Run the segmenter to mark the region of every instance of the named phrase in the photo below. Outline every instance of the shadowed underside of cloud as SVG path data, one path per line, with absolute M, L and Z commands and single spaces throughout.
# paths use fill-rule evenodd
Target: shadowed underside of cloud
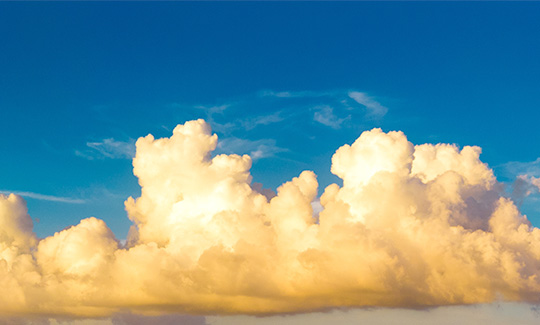
M 419 308 L 429 306 L 482 303 L 497 300 L 540 302 L 540 229 L 532 227 L 510 199 L 504 198 L 491 170 L 479 160 L 480 148 L 438 144 L 412 145 L 402 132 L 384 132 L 378 129 L 365 132 L 351 145 L 343 145 L 332 157 L 332 172 L 343 179 L 343 186 L 329 185 L 321 196 L 318 216 L 314 216 L 312 203 L 317 201 L 317 181 L 314 172 L 305 171 L 280 187 L 276 196 L 270 199 L 257 191 L 250 174 L 251 158 L 246 155 L 212 155 L 218 140 L 203 119 L 176 126 L 170 138 L 156 139 L 151 135 L 137 140 L 134 170 L 142 189 L 140 198 L 126 200 L 126 210 L 133 223 L 126 245 L 122 246 L 102 220 L 90 218 L 40 241 L 35 237 L 24 200 L 15 195 L 0 196 L 0 287 L 10 295 L 0 295 L 0 313 L 11 315 L 31 314 L 40 315 L 105 316 L 126 310 L 144 314 L 175 312 L 191 314 L 265 314 L 302 312 L 340 307 L 382 306 Z

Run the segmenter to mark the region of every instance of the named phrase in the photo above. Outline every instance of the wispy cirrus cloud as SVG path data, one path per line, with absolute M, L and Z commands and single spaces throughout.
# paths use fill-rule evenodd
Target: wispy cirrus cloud
M 334 96 L 338 92 L 332 91 L 278 91 L 278 92 L 270 90 L 260 91 L 259 94 L 262 97 L 268 97 L 287 98 L 291 98 L 314 97 L 319 97 L 330 96 L 330 97 Z
M 245 101 L 236 101 L 235 104 L 228 104 L 209 106 L 199 105 L 195 106 L 196 109 L 204 111 L 205 118 L 212 126 L 215 131 L 228 134 L 229 133 L 238 130 L 250 131 L 261 125 L 267 125 L 280 122 L 285 119 L 281 111 L 275 111 L 268 114 L 263 114 L 242 116 L 238 116 L 233 108 L 249 106 L 256 108 L 262 105 L 261 104 L 256 101 Z M 226 110 L 232 111 L 228 116 Z M 232 120 L 230 115 L 235 116 Z M 246 110 L 250 112 L 254 110 Z
M 33 192 L 23 191 L 0 190 L 0 194 L 8 195 L 12 193 L 23 197 L 40 200 L 47 201 L 64 203 L 77 204 L 83 204 L 87 202 L 82 199 L 58 196 L 48 195 Z
M 249 154 L 252 159 L 256 160 L 275 156 L 278 153 L 287 151 L 287 149 L 277 146 L 275 139 L 268 139 L 252 140 L 242 139 L 234 137 L 231 137 L 220 140 L 216 149 L 220 152 L 226 153 Z
M 113 138 L 107 138 L 100 141 L 86 143 L 86 148 L 82 150 L 76 150 L 75 154 L 80 157 L 91 160 L 98 159 L 132 159 L 135 154 L 135 140 L 131 139 L 127 141 L 120 141 Z
M 239 124 L 243 126 L 246 130 L 250 130 L 255 128 L 260 125 L 268 125 L 273 123 L 277 123 L 283 121 L 285 118 L 280 114 L 283 114 L 279 111 L 272 114 L 266 115 L 256 116 L 256 117 L 244 119 L 239 121 Z
M 316 112 L 314 114 L 314 120 L 317 122 L 335 129 L 339 129 L 345 121 L 351 119 L 351 114 L 343 118 L 339 118 L 335 115 L 332 107 L 328 106 L 315 107 Z
M 359 104 L 364 106 L 368 111 L 368 115 L 376 117 L 382 117 L 388 112 L 388 108 L 382 105 L 373 98 L 367 94 L 363 92 L 354 91 L 350 91 L 347 95 Z
M 302 98 L 308 100 L 314 100 L 316 104 L 316 111 L 313 116 L 314 121 L 338 130 L 344 121 L 353 117 L 345 112 L 361 108 L 365 111 L 364 118 L 373 119 L 381 118 L 387 114 L 388 108 L 383 105 L 367 93 L 358 91 L 342 91 L 338 90 L 332 91 L 281 91 L 279 92 L 268 90 L 259 93 L 261 97 L 272 97 L 280 99 L 298 99 Z M 333 110 L 342 112 L 341 116 Z
M 354 90 L 304 91 L 285 91 L 264 90 L 251 95 L 225 101 L 225 104 L 211 105 L 196 105 L 195 108 L 204 110 L 206 119 L 216 131 L 229 134 L 238 130 L 250 131 L 260 126 L 283 122 L 293 117 L 297 120 L 302 115 L 311 115 L 311 120 L 337 130 L 347 126 L 343 123 L 349 120 L 358 122 L 378 120 L 387 114 L 389 109 L 368 93 Z M 251 115 L 252 111 L 258 114 Z
M 518 175 L 524 175 L 522 174 L 540 176 L 540 157 L 535 160 L 526 162 L 514 161 L 508 162 L 495 167 L 495 168 L 500 170 L 505 176 L 510 177 L 514 177 Z

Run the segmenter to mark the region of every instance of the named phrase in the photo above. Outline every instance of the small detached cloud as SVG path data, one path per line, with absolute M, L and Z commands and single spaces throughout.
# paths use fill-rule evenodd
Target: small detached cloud
M 368 115 L 374 117 L 382 117 L 388 112 L 388 108 L 387 108 L 376 101 L 365 93 L 356 91 L 352 91 L 347 95 L 359 104 L 365 106 L 368 111 Z
M 540 191 L 540 177 L 535 177 L 527 174 L 523 174 L 518 176 L 514 182 L 513 187 L 513 194 L 515 197 L 515 199 L 522 199 L 536 192 Z
M 76 150 L 75 153 L 78 156 L 89 160 L 100 159 L 132 159 L 135 155 L 135 141 L 131 139 L 127 141 L 120 141 L 113 138 L 107 138 L 103 140 L 96 142 L 87 142 L 86 144 L 87 148 L 83 150 Z
M 512 199 L 519 204 L 523 203 L 525 199 L 530 200 L 540 192 L 540 158 L 535 159 L 537 160 L 527 162 L 513 161 L 496 166 L 495 169 L 500 176 L 506 179 L 506 182 L 511 183 L 510 190 Z
M 259 93 L 261 97 L 266 97 L 289 98 L 295 98 L 322 97 L 327 96 L 332 97 L 336 94 L 333 91 L 329 92 L 306 91 L 284 91 L 278 92 L 267 90 Z
M 540 178 L 535 177 L 531 177 L 529 178 L 532 185 L 533 185 L 540 190 Z
M 284 120 L 284 116 L 281 116 L 281 111 L 280 113 L 279 111 L 272 114 L 259 116 L 253 118 L 249 118 L 242 120 L 238 122 L 243 126 L 245 130 L 251 130 L 255 128 L 260 125 L 267 125 L 280 122 Z
M 351 119 L 351 115 L 349 115 L 345 118 L 338 118 L 334 113 L 332 107 L 328 106 L 323 106 L 321 107 L 317 107 L 313 117 L 315 121 L 335 129 L 340 129 L 344 121 Z
M 535 175 L 540 176 L 540 157 L 535 160 L 527 162 L 513 161 L 497 166 L 501 171 L 503 175 L 512 178 L 518 175 Z

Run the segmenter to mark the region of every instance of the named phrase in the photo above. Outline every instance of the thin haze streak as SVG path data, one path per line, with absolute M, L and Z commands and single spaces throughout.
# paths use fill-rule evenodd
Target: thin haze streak
M 77 199 L 65 197 L 54 196 L 41 194 L 32 192 L 20 191 L 12 191 L 0 190 L 0 194 L 4 194 L 8 195 L 11 193 L 24 197 L 40 200 L 47 201 L 66 203 L 73 204 L 82 204 L 86 203 L 86 201 L 81 199 Z

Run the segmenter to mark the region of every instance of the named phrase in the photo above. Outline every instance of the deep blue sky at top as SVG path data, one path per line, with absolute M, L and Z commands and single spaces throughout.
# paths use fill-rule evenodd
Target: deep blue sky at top
M 353 142 L 362 130 L 381 126 L 385 131 L 402 130 L 413 143 L 440 142 L 482 146 L 482 159 L 494 168 L 500 180 L 511 181 L 513 174 L 525 172 L 539 176 L 540 164 L 529 163 L 540 157 L 540 133 L 538 129 L 540 102 L 540 3 L 423 3 L 278 2 L 230 3 L 101 3 L 54 3 L 0 3 L 0 190 L 21 191 L 85 200 L 81 205 L 28 198 L 30 215 L 41 220 L 34 225 L 37 233 L 43 237 L 92 215 L 104 219 L 120 238 L 124 238 L 129 224 L 122 203 L 128 195 L 137 196 L 139 189 L 128 159 L 88 159 L 76 152 L 88 152 L 88 143 L 96 143 L 109 138 L 128 142 L 152 132 L 157 137 L 169 136 L 174 125 L 206 115 L 199 107 L 244 102 L 240 108 L 228 108 L 220 115 L 223 120 L 281 112 L 287 121 L 223 135 L 252 140 L 275 139 L 275 145 L 286 150 L 254 162 L 254 179 L 273 189 L 305 169 L 315 170 L 323 187 L 336 180 L 329 173 L 331 155 L 341 144 Z M 310 103 L 258 103 L 261 92 L 338 92 L 351 90 L 365 92 L 389 109 L 387 115 L 377 120 L 364 120 L 354 115 L 347 128 L 331 128 L 314 122 Z M 524 203 L 524 211 L 539 226 L 540 212 L 533 199 Z M 510 172 L 504 163 L 519 161 Z

